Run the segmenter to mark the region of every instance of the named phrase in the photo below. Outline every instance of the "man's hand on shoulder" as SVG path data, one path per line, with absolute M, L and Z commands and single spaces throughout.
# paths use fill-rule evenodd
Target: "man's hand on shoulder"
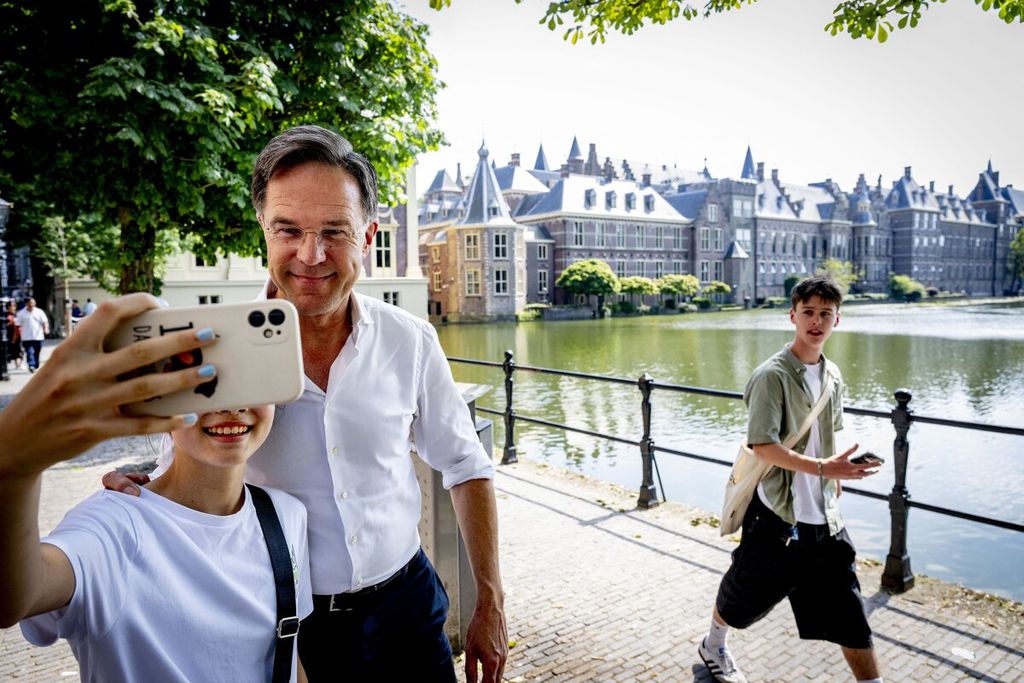
M 508 636 L 503 607 L 503 597 L 496 601 L 478 601 L 468 628 L 465 650 L 465 670 L 467 683 L 474 683 L 479 680 L 485 683 L 500 683 L 508 656 Z M 482 671 L 478 679 L 478 662 Z
M 138 472 L 123 473 L 114 471 L 105 474 L 102 478 L 102 483 L 105 489 L 115 491 L 129 495 L 140 496 L 140 486 L 150 482 L 150 477 L 146 474 Z

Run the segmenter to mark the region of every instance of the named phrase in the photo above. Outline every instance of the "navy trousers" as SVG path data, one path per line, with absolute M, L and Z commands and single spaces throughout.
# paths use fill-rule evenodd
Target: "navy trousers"
M 32 369 L 38 369 L 41 352 L 42 342 L 41 340 L 22 340 L 22 344 L 25 350 L 28 367 Z
M 352 594 L 341 594 L 333 596 L 314 595 L 314 611 L 301 625 L 297 643 L 301 660 L 310 683 L 341 680 L 362 681 L 414 681 L 426 683 L 452 683 L 456 681 L 451 648 L 443 629 L 449 606 L 447 593 L 425 554 L 421 548 L 410 562 L 378 589 L 368 589 Z

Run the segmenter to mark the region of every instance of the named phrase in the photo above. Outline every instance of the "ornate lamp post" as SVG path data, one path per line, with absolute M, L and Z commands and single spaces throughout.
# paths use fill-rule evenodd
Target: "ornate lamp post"
M 0 381 L 9 381 L 8 366 L 8 343 L 6 319 L 8 304 L 7 291 L 8 279 L 7 256 L 6 244 L 4 240 L 6 226 L 13 204 L 0 197 L 0 309 L 4 319 L 0 323 Z

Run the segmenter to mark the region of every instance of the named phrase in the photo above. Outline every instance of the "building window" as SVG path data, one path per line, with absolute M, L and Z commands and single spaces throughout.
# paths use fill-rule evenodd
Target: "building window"
M 508 234 L 505 232 L 496 232 L 494 235 L 494 258 L 503 260 L 508 258 Z
M 682 249 L 682 228 L 678 226 L 673 227 L 673 248 L 677 250 Z
M 702 227 L 700 234 L 700 247 L 702 251 L 710 251 L 710 236 L 711 232 L 710 228 Z
M 465 256 L 466 260 L 480 260 L 479 239 L 479 233 L 469 233 L 464 236 Z M 477 276 L 479 277 L 479 272 L 477 272 Z
M 537 244 L 537 259 L 545 262 L 548 258 L 548 244 Z
M 676 275 L 682 274 L 682 262 L 678 261 L 672 261 L 672 273 Z
M 596 231 L 597 247 L 606 247 L 606 232 L 607 228 L 606 224 L 597 224 Z
M 627 193 L 625 196 L 625 208 L 628 210 L 634 210 L 636 205 L 636 193 Z
M 466 270 L 466 296 L 479 296 L 481 292 L 480 270 Z
M 596 191 L 593 189 L 588 189 L 585 191 L 584 204 L 585 208 L 591 208 L 595 205 L 596 201 Z
M 617 277 L 622 278 L 627 277 L 627 261 L 620 260 L 616 262 L 615 271 Z
M 198 301 L 199 305 L 218 304 L 222 301 L 220 295 L 198 295 Z
M 654 278 L 658 279 L 664 276 L 664 262 L 659 260 L 654 262 Z
M 716 251 L 724 251 L 724 232 L 722 228 L 715 228 L 714 235 L 714 243 Z
M 442 275 L 440 271 L 433 271 L 433 287 L 434 291 L 440 291 L 442 284 Z
M 709 261 L 705 260 L 701 260 L 699 263 L 700 277 L 701 282 L 708 282 L 710 278 L 709 275 Z
M 384 302 L 395 306 L 399 305 L 399 291 L 385 291 L 383 294 L 383 298 Z
M 584 246 L 584 226 L 582 222 L 573 222 L 573 246 Z
M 652 212 L 655 207 L 655 198 L 653 193 L 644 196 L 644 204 L 646 212 Z
M 723 262 L 717 260 L 713 262 L 713 280 L 723 281 Z
M 499 295 L 508 295 L 508 270 L 504 268 L 496 268 L 494 271 L 494 294 Z
M 616 246 L 620 248 L 625 247 L 625 232 L 623 224 L 619 223 L 616 223 L 615 226 L 616 242 Z
M 432 262 L 436 263 L 440 262 L 440 247 L 431 247 L 431 256 Z
M 655 248 L 660 249 L 664 249 L 664 227 L 659 225 L 660 226 L 656 226 L 655 233 Z
M 538 292 L 542 294 L 548 291 L 548 270 L 538 270 L 537 277 L 538 275 Z
M 717 204 L 708 204 L 707 211 L 707 218 L 708 222 L 712 223 L 716 223 L 718 220 L 718 208 L 719 208 Z
M 375 245 L 376 267 L 380 269 L 390 269 L 392 266 L 391 231 L 385 230 L 378 230 L 375 236 Z
M 636 246 L 641 249 L 644 245 L 644 226 L 639 224 L 635 226 Z
M 605 209 L 611 209 L 616 208 L 617 204 L 617 199 L 615 191 L 607 191 L 605 194 Z
M 637 275 L 641 277 L 645 277 L 646 275 L 645 262 L 638 260 L 636 263 Z
M 212 268 L 217 266 L 217 260 L 215 256 L 209 260 L 205 259 L 200 256 L 196 255 L 195 258 L 195 266 L 198 268 Z

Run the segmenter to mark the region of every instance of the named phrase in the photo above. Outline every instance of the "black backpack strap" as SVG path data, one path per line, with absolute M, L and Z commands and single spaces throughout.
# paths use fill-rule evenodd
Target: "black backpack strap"
M 275 650 L 272 683 L 286 683 L 290 680 L 293 649 L 293 638 L 297 635 L 299 628 L 299 620 L 297 615 L 294 577 L 290 552 L 275 507 L 268 493 L 260 487 L 251 484 L 247 484 L 265 539 L 271 560 L 276 585 L 277 607 L 276 645 Z

